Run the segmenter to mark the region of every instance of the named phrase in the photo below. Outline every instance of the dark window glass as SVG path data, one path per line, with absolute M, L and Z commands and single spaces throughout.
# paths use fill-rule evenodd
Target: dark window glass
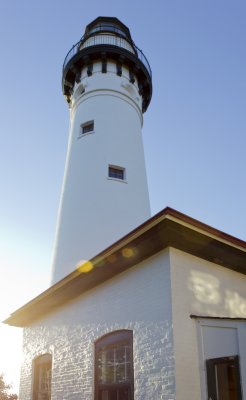
M 117 331 L 105 336 L 96 342 L 95 349 L 96 353 L 95 378 L 95 400 L 133 400 L 133 366 L 132 343 L 132 331 L 124 330 L 122 331 Z
M 51 378 L 52 362 L 52 358 L 50 354 L 46 354 L 37 358 L 34 362 L 34 373 L 33 396 L 33 400 L 50 400 L 51 398 Z
M 93 122 L 89 122 L 82 125 L 82 134 L 88 133 L 89 132 L 94 131 L 94 122 L 92 121 Z
M 124 180 L 124 169 L 119 167 L 109 167 L 108 175 L 109 177 L 119 179 Z
M 229 357 L 224 357 L 220 358 L 212 359 L 206 361 L 207 375 L 208 399 L 217 400 L 242 400 L 240 378 L 239 361 L 238 356 L 233 356 Z
M 90 30 L 90 34 L 97 32 L 103 31 L 107 32 L 111 32 L 122 35 L 122 36 L 126 37 L 126 36 L 125 32 L 114 24 L 101 24 L 97 26 Z

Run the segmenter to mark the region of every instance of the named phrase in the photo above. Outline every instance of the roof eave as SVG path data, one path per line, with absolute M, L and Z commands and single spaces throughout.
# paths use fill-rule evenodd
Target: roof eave
M 173 247 L 188 253 L 231 269 L 246 275 L 246 242 L 226 234 L 175 210 L 167 207 L 134 230 L 93 258 L 80 268 L 74 271 L 16 311 L 3 322 L 10 325 L 22 327 L 29 325 L 89 290 L 137 264 L 168 247 Z

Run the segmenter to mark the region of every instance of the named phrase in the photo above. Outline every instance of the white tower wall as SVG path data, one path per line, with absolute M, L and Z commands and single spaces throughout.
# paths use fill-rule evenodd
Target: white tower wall
M 52 283 L 56 282 L 76 268 L 81 260 L 88 260 L 150 217 L 150 209 L 141 131 L 143 119 L 142 114 L 142 97 L 139 95 L 137 77 L 134 83 L 129 83 L 129 71 L 127 67 L 122 67 L 122 76 L 116 75 L 116 64 L 113 60 L 107 62 L 107 73 L 102 73 L 102 62 L 94 62 L 92 75 L 88 77 L 86 67 L 82 70 L 81 81 L 74 86 L 70 112 L 70 126 L 69 141 L 63 186 L 56 233 L 54 253 Z M 108 178 L 108 166 L 115 166 L 124 168 L 125 180 Z M 81 134 L 81 125 L 90 121 L 94 121 L 94 131 L 86 134 Z

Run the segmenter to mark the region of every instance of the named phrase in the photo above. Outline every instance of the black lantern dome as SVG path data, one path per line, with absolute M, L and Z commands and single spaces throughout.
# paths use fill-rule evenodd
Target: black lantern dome
M 102 63 L 102 72 L 107 72 L 107 60 L 115 60 L 116 64 L 116 70 L 118 75 L 122 75 L 122 65 L 126 66 L 129 71 L 129 81 L 134 84 L 136 76 L 138 82 L 139 92 L 143 99 L 142 107 L 142 111 L 145 112 L 150 102 L 152 93 L 152 78 L 151 69 L 147 60 L 142 51 L 134 44 L 129 30 L 121 21 L 116 18 L 110 17 L 99 17 L 87 25 L 84 35 L 79 42 L 74 45 L 68 53 L 63 64 L 63 74 L 62 81 L 63 93 L 69 103 L 73 92 L 74 83 L 80 81 L 81 72 L 82 68 L 87 67 L 87 73 L 89 77 L 93 72 L 93 62 L 100 60 Z

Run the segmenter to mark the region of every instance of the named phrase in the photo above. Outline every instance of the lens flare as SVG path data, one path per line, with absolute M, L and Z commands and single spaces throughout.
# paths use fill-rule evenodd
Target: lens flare
M 136 256 L 136 249 L 134 248 L 125 248 L 122 250 L 122 254 L 124 258 L 130 258 L 134 256 L 135 254 Z
M 82 273 L 86 273 L 90 272 L 93 268 L 94 267 L 92 263 L 89 261 L 83 263 L 81 264 L 80 262 L 77 268 L 78 271 Z

